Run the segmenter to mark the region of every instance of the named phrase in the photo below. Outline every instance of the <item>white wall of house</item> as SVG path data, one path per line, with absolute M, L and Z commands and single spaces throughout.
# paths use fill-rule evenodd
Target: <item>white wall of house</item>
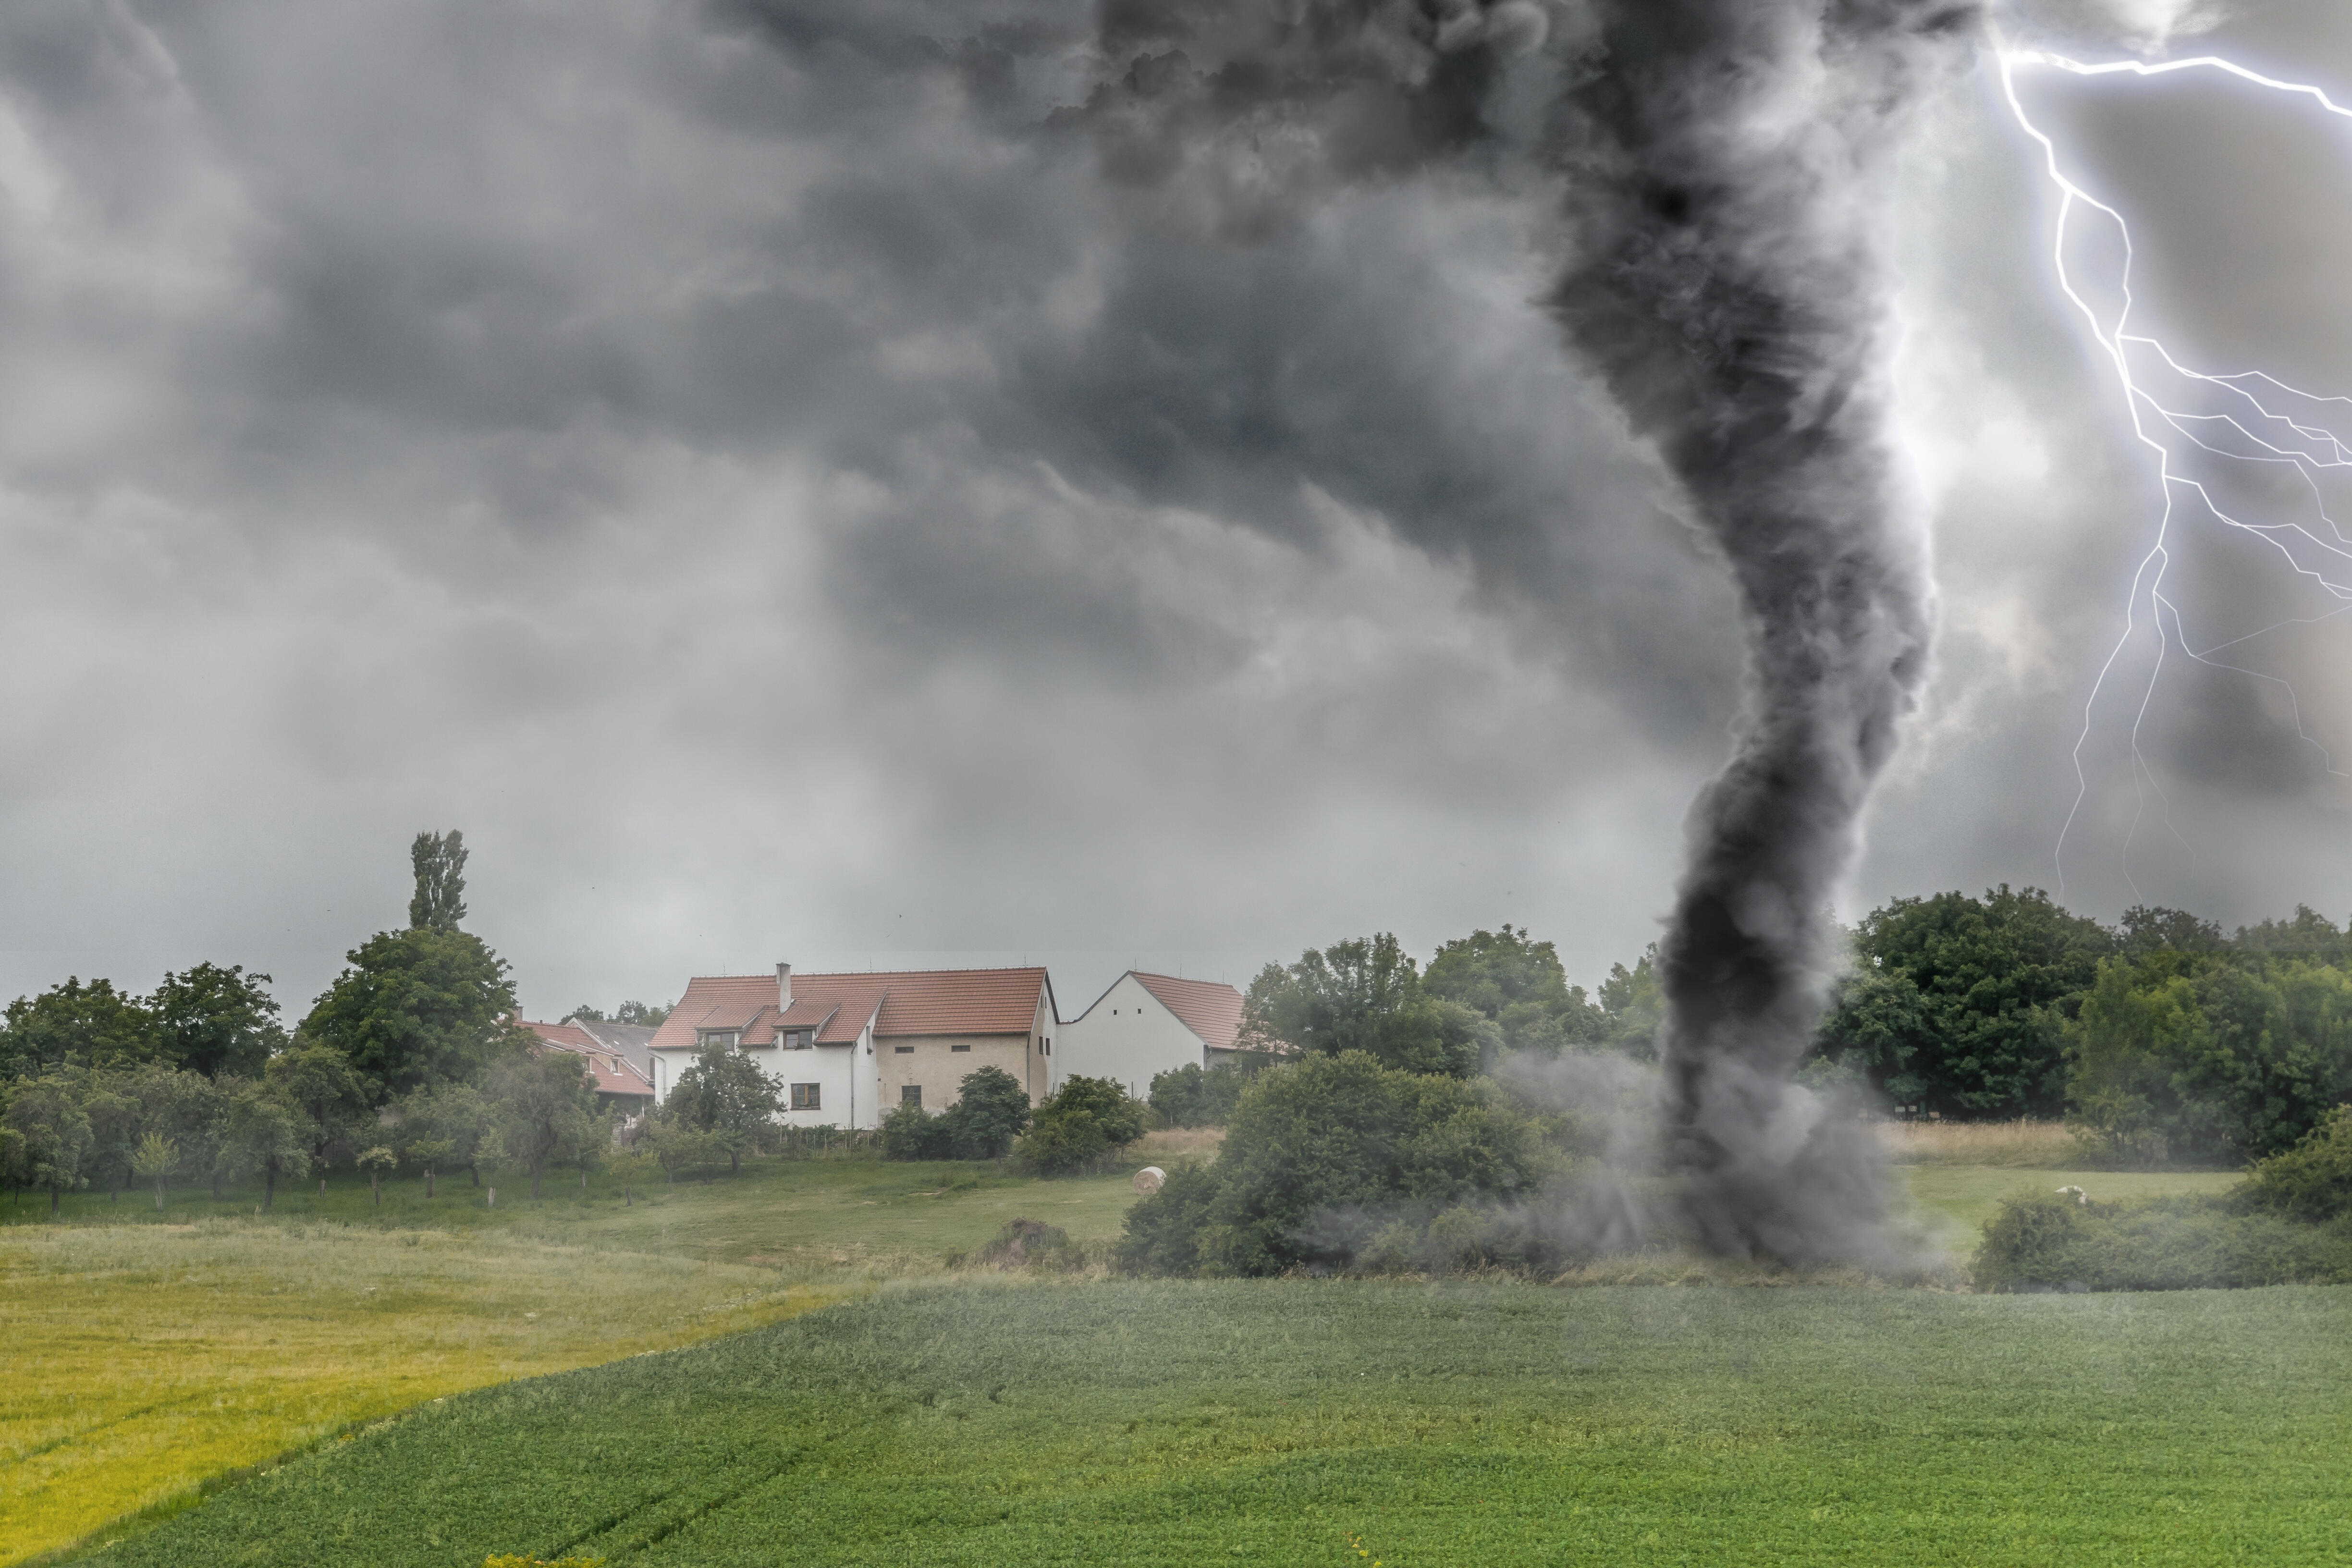
M 862 1059 L 857 1044 L 814 1046 L 796 1049 L 779 1047 L 756 1048 L 746 1052 L 777 1086 L 782 1109 L 777 1120 L 787 1126 L 806 1127 L 827 1125 L 841 1128 L 873 1125 L 866 1114 L 871 1096 L 856 1095 L 857 1063 Z M 793 1108 L 794 1086 L 812 1086 L 817 1102 L 814 1107 Z
M 1131 974 L 1123 976 L 1079 1018 L 1059 1026 L 1051 1059 L 1053 1087 L 1073 1075 L 1111 1079 L 1138 1098 L 1147 1097 L 1153 1076 L 1189 1065 L 1206 1066 L 1204 1043 Z

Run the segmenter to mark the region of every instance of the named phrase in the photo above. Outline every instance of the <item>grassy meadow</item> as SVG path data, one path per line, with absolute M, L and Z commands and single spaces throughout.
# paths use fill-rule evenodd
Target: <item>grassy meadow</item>
M 1555 1289 L 1498 1281 L 967 1282 L 907 1287 L 708 1345 L 450 1398 L 323 1447 L 132 1537 L 72 1560 L 111 1568 L 362 1562 L 386 1568 L 474 1568 L 491 1552 L 698 1565 L 1260 1563 L 1414 1564 L 2334 1564 L 2352 1552 L 2352 1290 L 2286 1289 L 2116 1296 L 1983 1297 L 1901 1289 Z
M 130 1513 L 169 1511 L 207 1481 L 457 1392 L 612 1362 L 753 1328 L 846 1297 L 941 1277 L 946 1256 L 978 1246 L 1015 1215 L 1051 1221 L 1084 1242 L 1112 1238 L 1134 1194 L 1124 1174 L 1042 1182 L 980 1164 L 895 1164 L 857 1157 L 752 1161 L 742 1170 L 639 1187 L 631 1204 L 607 1173 L 551 1173 L 537 1203 L 512 1177 L 500 1178 L 496 1206 L 459 1172 L 428 1202 L 414 1176 L 387 1182 L 378 1208 L 364 1180 L 347 1172 L 281 1188 L 270 1215 L 257 1215 L 258 1190 L 174 1192 L 159 1214 L 148 1191 L 71 1194 L 53 1225 L 43 1194 L 0 1205 L 0 1319 L 10 1330 L 13 1373 L 0 1397 L 0 1564 L 24 1562 Z M 1959 1251 L 2004 1194 L 2074 1183 L 2104 1196 L 2226 1185 L 2229 1174 L 2087 1173 L 1962 1162 L 1984 1139 L 1916 1142 L 1899 1173 Z M 1208 1158 L 1215 1132 L 1152 1133 L 1135 1162 Z M 2069 1158 L 2074 1146 L 2031 1129 L 2011 1139 Z M 1680 1266 L 1639 1278 L 1683 1279 Z

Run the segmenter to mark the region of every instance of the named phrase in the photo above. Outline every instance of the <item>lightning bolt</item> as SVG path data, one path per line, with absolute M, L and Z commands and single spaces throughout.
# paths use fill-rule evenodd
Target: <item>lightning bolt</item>
M 2141 735 L 2169 653 L 2272 684 L 2284 691 L 2300 739 L 2314 749 L 2327 773 L 2350 778 L 2305 721 L 2302 701 L 2288 681 L 2219 657 L 2289 626 L 2319 624 L 2352 612 L 2352 543 L 2329 514 L 2321 475 L 2351 467 L 2352 399 L 2308 394 L 2259 371 L 2213 374 L 2186 364 L 2135 321 L 2133 237 L 2121 212 L 2095 197 L 2068 173 L 2054 139 L 2033 121 L 2018 92 L 2020 72 L 2048 69 L 2084 78 L 2213 71 L 2271 92 L 2305 97 L 2317 111 L 2352 121 L 2352 112 L 2315 86 L 2278 80 L 2219 57 L 2087 64 L 2041 51 L 2001 47 L 1997 55 L 2003 94 L 2018 125 L 2042 150 L 2044 170 L 2060 197 L 2053 249 L 2059 285 L 2100 348 L 2124 395 L 2136 441 L 2151 453 L 2163 500 L 2152 542 L 2135 571 L 2122 629 L 2084 700 L 2082 728 L 2071 755 L 2079 787 L 2053 851 L 2062 897 L 2064 889 L 2063 850 L 2091 791 L 2082 752 L 2091 739 L 2095 710 L 2126 649 L 2147 629 L 2157 638 L 2157 657 L 2135 710 L 2130 735 L 2136 810 L 2122 848 L 2123 876 L 2137 899 L 2130 864 L 2132 847 L 2153 793 L 2168 830 L 2195 861 L 2193 849 L 2172 826 L 2161 784 L 2140 749 Z M 2272 546 L 2292 573 L 2345 605 L 2321 616 L 2289 619 L 2201 649 L 2193 646 L 2169 584 L 2176 527 L 2200 513 Z M 2185 467 L 2201 456 L 2232 466 L 2294 471 L 2310 496 L 2309 509 L 2290 516 L 2242 516 Z M 2122 256 L 2101 304 L 2092 302 L 2103 291 L 2079 286 L 2067 257 L 2079 223 L 2112 225 Z

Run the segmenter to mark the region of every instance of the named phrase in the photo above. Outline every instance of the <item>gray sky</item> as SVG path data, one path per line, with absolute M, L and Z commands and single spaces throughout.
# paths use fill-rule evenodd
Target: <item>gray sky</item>
M 514 963 L 527 1011 L 674 996 L 692 972 L 1047 960 L 1069 1014 L 1130 963 L 1231 978 L 1340 936 L 1392 928 L 1414 948 L 1506 920 L 1552 938 L 1585 984 L 1653 938 L 1674 881 L 1684 807 L 1726 752 L 1739 661 L 1730 593 L 1533 301 L 1556 267 L 1544 190 L 1466 171 L 1314 191 L 1244 235 L 1104 173 L 1094 142 L 1047 117 L 1096 79 L 1084 5 L 871 0 L 740 4 L 17 0 L 0 17 L 0 996 L 82 973 L 137 986 L 204 958 L 267 969 L 298 1016 L 356 942 L 404 919 L 410 836 L 460 826 L 472 849 L 469 922 Z M 1983 68 L 1937 99 L 1894 209 L 1907 433 L 1936 509 L 1945 631 L 1931 702 L 1880 802 L 1847 914 L 1896 893 L 2054 880 L 2084 705 L 2152 531 L 2157 494 L 2114 387 L 2053 288 L 2051 192 Z M 2265 367 L 2321 393 L 2352 393 L 2352 316 L 2337 291 L 2352 202 L 2352 127 L 2215 83 L 2035 82 L 2033 105 L 2078 145 L 2077 174 L 2134 217 L 2146 320 L 2208 371 Z M 2268 684 L 2211 671 L 2167 673 L 2141 736 L 2181 843 L 2143 825 L 2128 865 L 2138 896 L 2236 921 L 2352 901 L 2346 795 Z M 2087 58 L 2214 49 L 2352 97 L 2352 16 L 2324 0 L 2224 8 L 2119 0 L 2011 14 Z M 2333 604 L 2214 529 L 2180 540 L 2179 601 L 2204 647 Z M 2097 712 L 2066 870 L 2069 902 L 2108 917 L 2124 907 L 2131 686 Z M 2263 671 L 2294 678 L 2306 728 L 2352 758 L 2352 617 L 2263 640 Z

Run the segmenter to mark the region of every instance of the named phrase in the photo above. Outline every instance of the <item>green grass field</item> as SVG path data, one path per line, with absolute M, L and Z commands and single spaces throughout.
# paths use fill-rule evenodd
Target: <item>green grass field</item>
M 946 1254 L 977 1246 L 1014 1215 L 1053 1221 L 1083 1241 L 1112 1238 L 1134 1194 L 1123 1175 L 1041 1183 L 983 1165 L 890 1164 L 864 1158 L 752 1162 L 740 1175 L 653 1185 L 627 1205 L 608 1176 L 550 1178 L 540 1203 L 505 1178 L 495 1208 L 459 1174 L 427 1205 L 418 1181 L 389 1183 L 378 1210 L 364 1182 L 348 1173 L 282 1190 L 271 1216 L 255 1216 L 259 1193 L 177 1194 L 160 1215 L 145 1193 L 76 1194 L 56 1226 L 37 1194 L 0 1212 L 0 1315 L 10 1330 L 12 1375 L 0 1396 L 0 1565 L 22 1561 L 133 1510 L 169 1506 L 205 1480 L 437 1396 L 708 1339 L 893 1280 L 939 1279 Z M 1905 1171 L 1914 1193 L 1963 1252 L 2000 1194 L 2077 1181 L 2101 1196 L 2227 1184 L 2214 1173 L 2131 1175 L 1926 1164 Z
M 1553 1289 L 1510 1283 L 972 1283 L 905 1288 L 700 1347 L 453 1398 L 330 1445 L 80 1562 L 111 1567 L 362 1563 L 391 1568 L 476 1568 L 486 1553 L 583 1554 L 620 1564 L 1360 1563 L 1351 1539 L 1388 1568 L 1421 1563 L 2333 1564 L 2352 1556 L 2352 1292 L 2336 1289 L 2016 1299 L 1883 1289 Z

